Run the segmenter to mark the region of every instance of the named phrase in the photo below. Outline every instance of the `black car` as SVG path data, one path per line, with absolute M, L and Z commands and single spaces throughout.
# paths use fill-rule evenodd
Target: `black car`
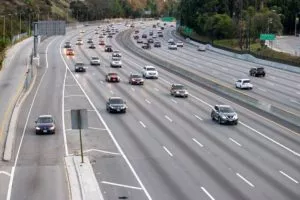
M 256 76 L 254 77 L 261 76 L 265 77 L 266 74 L 264 68 L 262 67 L 253 67 L 255 68 L 251 68 L 249 72 L 250 76 Z
M 107 52 L 113 52 L 112 46 L 110 45 L 106 45 L 104 51 Z
M 155 42 L 154 43 L 154 47 L 161 47 L 161 42 L 157 41 Z
M 65 42 L 64 48 L 71 48 L 72 47 L 70 42 Z
M 238 123 L 238 116 L 236 112 L 228 105 L 217 105 L 212 109 L 211 116 L 212 120 L 216 120 L 219 124 L 225 124 L 225 123 L 237 125 Z
M 35 126 L 36 134 L 55 134 L 55 123 L 54 118 L 50 115 L 40 115 L 36 121 L 35 120 L 36 125 Z
M 142 38 L 147 38 L 147 34 L 142 34 Z
M 127 109 L 126 103 L 122 98 L 118 97 L 110 97 L 107 102 L 106 104 L 106 108 L 109 113 L 113 112 L 122 113 L 126 113 L 126 109 Z
M 86 69 L 83 63 L 79 63 L 79 62 L 75 64 L 75 72 L 86 72 Z
M 142 46 L 143 49 L 150 49 L 151 47 L 152 46 L 148 43 L 143 43 Z
M 139 39 L 139 36 L 138 35 L 134 35 L 133 37 L 135 40 Z

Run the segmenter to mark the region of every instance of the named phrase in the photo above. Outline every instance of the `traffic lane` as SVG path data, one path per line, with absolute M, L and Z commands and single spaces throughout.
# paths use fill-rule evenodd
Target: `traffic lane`
M 25 135 L 23 139 L 16 170 L 12 190 L 12 195 L 11 199 L 23 199 L 24 197 L 32 199 L 68 199 L 68 190 L 65 175 L 65 171 L 63 161 L 64 151 L 61 120 L 61 97 L 62 75 L 64 71 L 58 66 L 62 63 L 57 59 L 57 52 L 53 51 L 48 51 L 47 58 L 48 65 L 38 68 L 38 79 L 37 84 L 42 81 L 40 86 L 38 89 L 38 93 L 34 100 L 32 109 L 28 119 L 28 124 L 25 128 Z M 52 114 L 56 120 L 56 135 L 40 136 L 35 135 L 35 131 L 34 122 L 40 114 Z M 54 39 L 53 43 L 48 46 L 54 49 L 57 49 L 59 42 L 53 38 Z M 44 72 L 45 74 L 44 78 L 39 80 L 39 78 Z M 25 104 L 25 108 L 32 105 Z
M 133 189 L 133 187 L 139 187 L 138 184 L 129 168 L 126 164 L 122 156 L 115 150 L 115 146 L 112 145 L 113 143 L 106 130 L 102 130 L 98 123 L 90 126 L 98 126 L 96 127 L 90 127 L 90 130 L 84 132 L 83 136 L 84 146 L 84 152 L 88 154 L 93 164 L 94 171 L 96 172 L 96 177 L 104 195 L 108 199 L 113 198 L 117 198 L 123 195 L 128 196 L 132 196 L 136 199 L 144 199 L 146 194 L 140 189 Z M 73 141 L 70 151 L 74 152 L 75 146 L 73 145 L 77 144 L 77 153 L 78 151 L 78 139 L 77 140 L 75 135 L 72 136 L 68 135 L 68 142 Z M 87 87 L 86 84 L 86 75 L 78 74 L 77 78 L 81 83 L 83 87 Z M 71 107 L 70 103 L 66 103 L 67 107 L 67 111 Z M 80 99 L 80 102 L 87 101 L 86 99 Z M 68 131 L 71 134 L 77 131 Z M 101 102 L 105 105 L 105 101 Z M 102 133 L 99 136 L 99 131 Z M 74 101 L 72 101 L 73 106 L 74 105 Z M 88 118 L 93 119 L 92 116 Z M 118 154 L 117 156 L 114 154 Z

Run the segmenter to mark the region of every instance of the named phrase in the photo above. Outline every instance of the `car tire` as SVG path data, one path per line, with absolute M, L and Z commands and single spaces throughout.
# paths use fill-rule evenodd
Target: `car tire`
M 218 117 L 218 123 L 221 124 L 222 124 L 221 117 Z

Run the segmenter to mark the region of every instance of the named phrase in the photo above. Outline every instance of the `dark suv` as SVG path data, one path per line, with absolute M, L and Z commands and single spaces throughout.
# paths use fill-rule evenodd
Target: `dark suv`
M 106 108 L 109 113 L 113 112 L 122 113 L 126 113 L 126 109 L 127 109 L 126 103 L 122 98 L 118 97 L 110 97 L 107 102 L 106 104 Z
M 184 98 L 188 97 L 188 92 L 186 88 L 181 84 L 172 84 L 170 91 L 170 94 L 175 97 L 184 97 Z
M 217 105 L 212 109 L 211 116 L 212 120 L 216 120 L 219 124 L 226 124 L 224 123 L 233 124 L 238 124 L 238 116 L 236 112 L 228 105 Z
M 253 67 L 255 68 L 251 68 L 249 72 L 250 76 L 255 76 L 256 77 L 261 76 L 265 77 L 265 71 L 263 67 Z
M 36 121 L 35 120 L 36 125 L 35 126 L 36 134 L 54 134 L 55 132 L 55 122 L 52 116 L 50 115 L 40 115 Z

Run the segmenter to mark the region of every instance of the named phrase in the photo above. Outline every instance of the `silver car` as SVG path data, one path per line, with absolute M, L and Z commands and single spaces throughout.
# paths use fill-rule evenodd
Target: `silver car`
M 211 116 L 212 120 L 216 120 L 219 124 L 232 124 L 237 125 L 238 123 L 238 116 L 236 112 L 230 107 L 232 106 L 226 105 L 217 105 L 212 109 Z
M 100 58 L 98 57 L 91 57 L 91 59 L 90 64 L 93 65 L 100 65 Z

